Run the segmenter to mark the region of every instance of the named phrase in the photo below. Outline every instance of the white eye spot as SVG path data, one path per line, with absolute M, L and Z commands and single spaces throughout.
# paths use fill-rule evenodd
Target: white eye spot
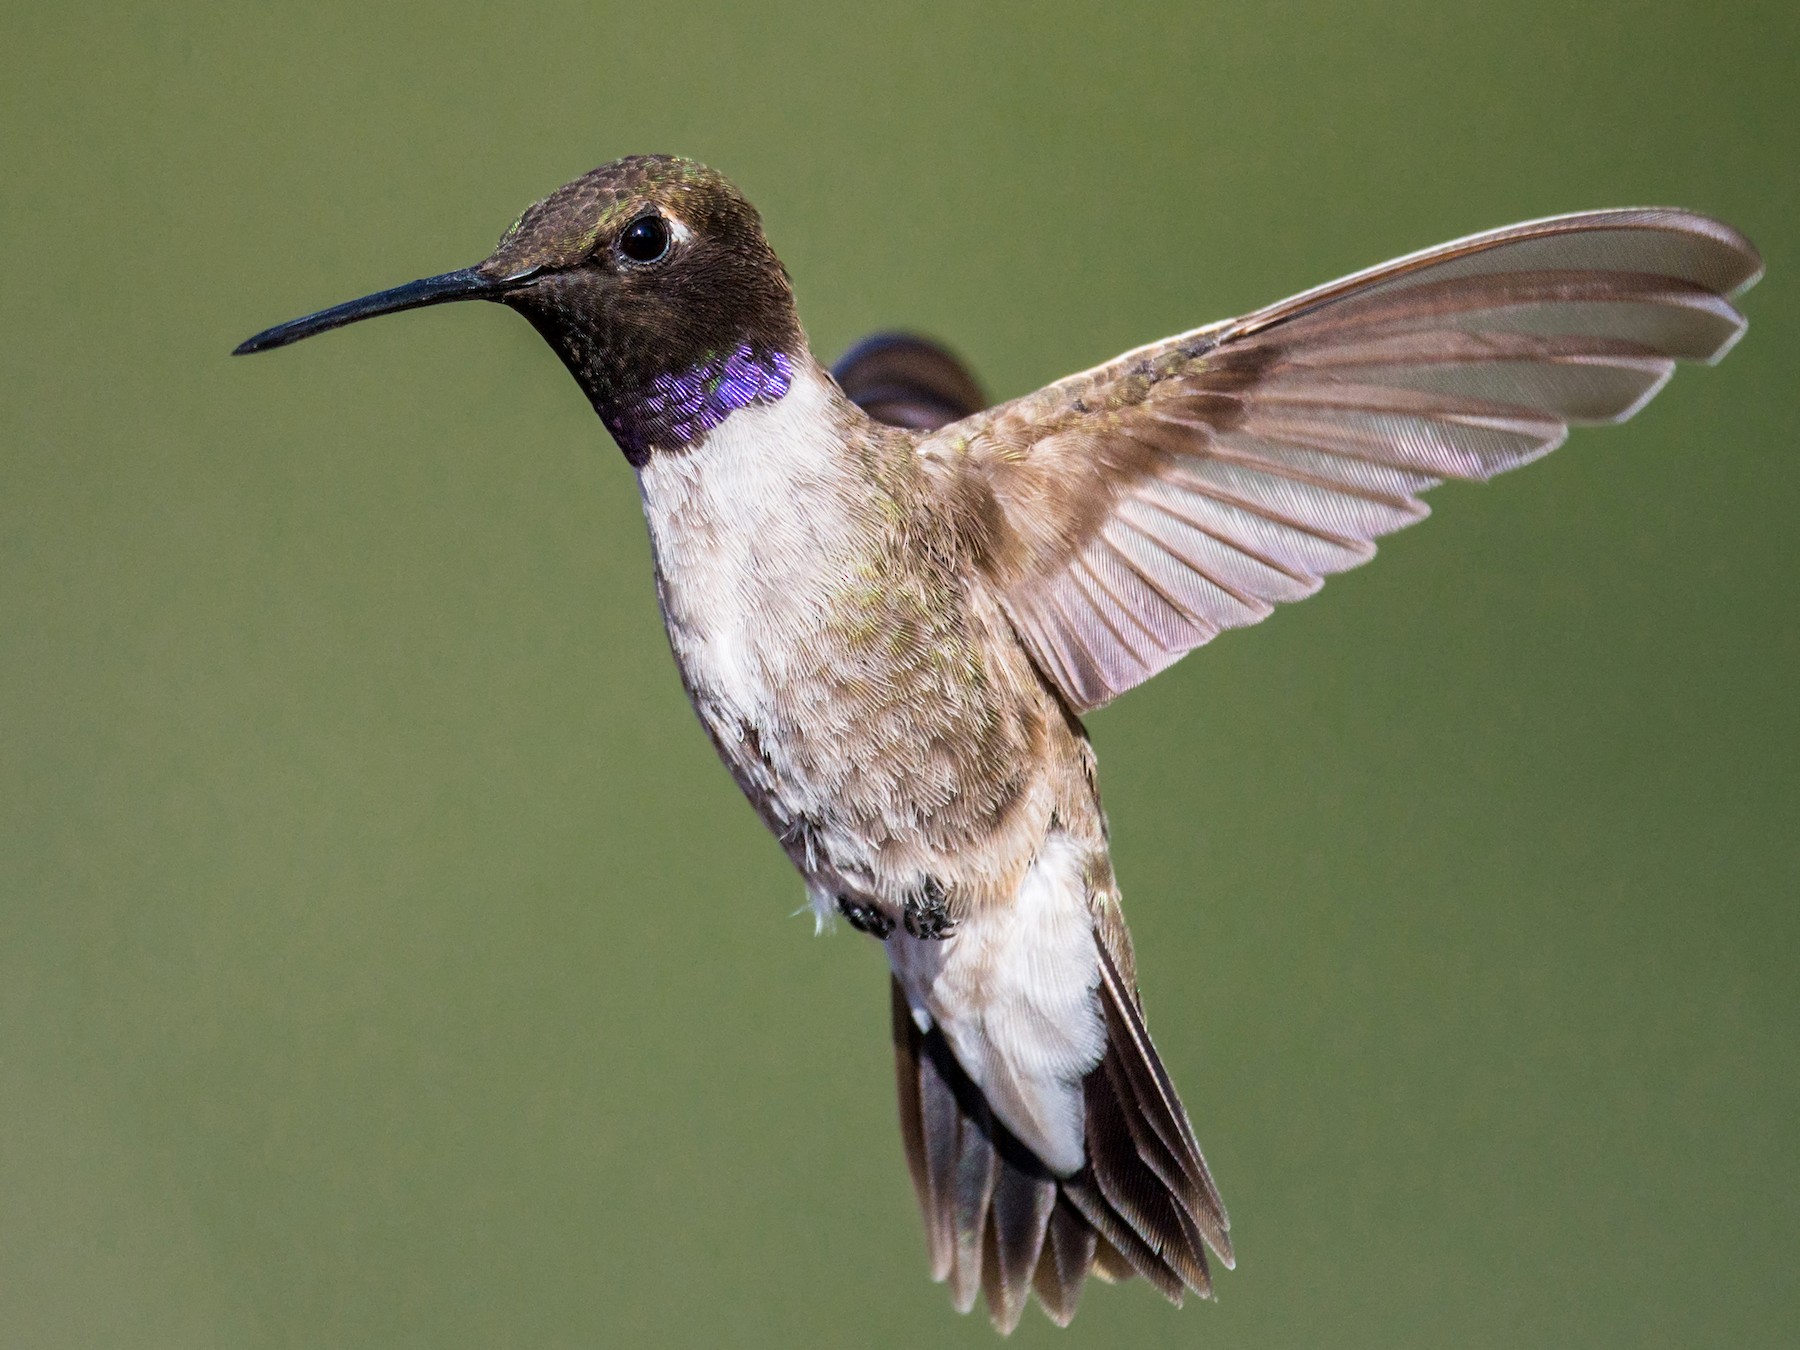
M 692 238 L 692 231 L 680 218 L 672 214 L 665 213 L 664 218 L 667 223 L 671 239 L 676 244 L 683 244 Z

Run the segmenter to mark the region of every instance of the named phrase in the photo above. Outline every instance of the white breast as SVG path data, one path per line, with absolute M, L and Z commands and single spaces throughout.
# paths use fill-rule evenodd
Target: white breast
M 699 716 L 708 725 L 742 786 L 787 839 L 802 821 L 810 828 L 830 815 L 835 789 L 816 761 L 800 762 L 782 712 L 813 705 L 829 589 L 852 569 L 860 515 L 868 510 L 867 495 L 847 467 L 836 389 L 807 361 L 782 400 L 737 410 L 700 442 L 683 450 L 653 454 L 638 476 L 658 573 L 659 596 L 673 649 Z M 844 875 L 864 876 L 870 863 L 860 838 L 833 833 L 819 841 Z M 804 870 L 814 882 L 813 835 L 808 833 Z M 814 885 L 813 904 L 831 908 L 825 891 Z
M 843 472 L 829 385 L 809 366 L 798 373 L 787 395 L 775 403 L 740 409 L 696 444 L 680 451 L 654 454 L 640 472 L 640 489 L 656 560 L 661 599 L 678 660 L 694 689 L 748 714 L 766 705 L 784 670 L 801 656 L 793 644 L 817 625 L 821 570 L 845 534 Z

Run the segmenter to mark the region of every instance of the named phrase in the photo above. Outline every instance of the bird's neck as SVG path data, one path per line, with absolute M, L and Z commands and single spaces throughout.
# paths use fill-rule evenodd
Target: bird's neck
M 810 373 L 811 360 L 803 351 L 797 356 L 745 342 L 711 354 L 692 366 L 610 386 L 597 397 L 590 393 L 599 415 L 633 466 L 642 468 L 657 451 L 677 453 L 701 442 L 740 410 L 780 403 L 790 394 L 798 375 Z
M 659 323 L 633 323 L 556 304 L 554 295 L 519 307 L 561 358 L 632 465 L 641 469 L 657 452 L 685 452 L 740 411 L 782 401 L 804 371 L 817 370 L 790 307 L 766 322 L 719 324 L 698 321 L 708 316 L 658 316 Z
M 703 507 L 724 527 L 728 521 L 754 532 L 785 516 L 794 517 L 789 528 L 815 528 L 822 522 L 805 520 L 807 506 L 822 507 L 821 494 L 834 498 L 833 520 L 860 514 L 871 494 L 857 432 L 867 421 L 819 365 L 804 353 L 798 358 L 779 355 L 766 361 L 740 359 L 723 375 L 669 383 L 681 392 L 667 400 L 649 399 L 602 416 L 618 440 L 652 447 L 635 462 L 654 531 L 660 514 Z

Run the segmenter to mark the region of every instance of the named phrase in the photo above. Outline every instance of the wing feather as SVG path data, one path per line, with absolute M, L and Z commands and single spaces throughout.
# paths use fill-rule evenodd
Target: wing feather
M 943 428 L 920 443 L 921 458 L 965 516 L 983 568 L 1041 668 L 1078 711 L 1101 705 L 1224 630 L 1254 622 L 1373 555 L 1375 539 L 1427 515 L 1421 495 L 1447 478 L 1481 480 L 1532 461 L 1560 445 L 1571 425 L 1623 421 L 1658 391 L 1680 360 L 1717 361 L 1741 335 L 1745 322 L 1729 299 L 1761 275 L 1755 248 L 1728 226 L 1688 212 L 1656 208 L 1555 217 L 1460 240 L 1319 287 L 1245 317 L 1185 333 Z

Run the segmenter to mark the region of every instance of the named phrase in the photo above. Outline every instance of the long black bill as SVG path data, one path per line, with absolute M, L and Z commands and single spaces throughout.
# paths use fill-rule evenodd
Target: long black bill
M 282 347 L 307 337 L 374 316 L 467 299 L 495 299 L 528 279 L 524 276 L 499 279 L 487 278 L 473 268 L 466 268 L 412 282 L 351 301 L 270 328 L 251 337 L 233 349 L 234 356 Z

